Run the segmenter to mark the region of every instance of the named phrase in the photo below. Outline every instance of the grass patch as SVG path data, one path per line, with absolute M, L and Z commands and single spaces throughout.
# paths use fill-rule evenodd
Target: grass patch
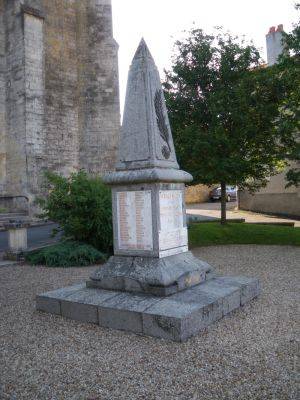
M 189 243 L 191 247 L 215 245 L 238 244 L 250 244 L 273 245 L 291 245 L 300 246 L 300 229 L 292 227 L 286 226 L 263 225 L 259 224 L 246 224 L 228 223 L 224 226 L 217 222 L 210 223 L 192 224 L 189 230 Z
M 27 262 L 33 265 L 44 265 L 48 267 L 62 267 L 87 266 L 105 261 L 106 257 L 105 255 L 93 247 L 93 246 L 74 241 L 66 241 L 61 243 L 50 246 L 37 250 L 29 252 L 24 256 Z

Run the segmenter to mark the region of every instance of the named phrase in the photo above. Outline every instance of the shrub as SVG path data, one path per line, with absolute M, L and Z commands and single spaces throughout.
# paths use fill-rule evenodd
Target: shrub
M 99 177 L 88 176 L 83 170 L 67 178 L 51 172 L 46 172 L 46 188 L 48 193 L 46 197 L 38 200 L 38 204 L 42 207 L 43 211 L 42 217 L 46 218 L 59 224 L 66 237 L 76 241 L 83 242 L 91 245 L 97 249 L 107 253 L 112 251 L 113 242 L 112 219 L 112 209 L 110 189 L 103 183 Z
M 67 241 L 61 243 L 46 247 L 42 249 L 29 252 L 25 255 L 26 261 L 34 265 L 44 265 L 48 267 L 61 267 L 86 266 L 105 261 L 105 255 L 90 245 L 88 245 L 73 241 Z

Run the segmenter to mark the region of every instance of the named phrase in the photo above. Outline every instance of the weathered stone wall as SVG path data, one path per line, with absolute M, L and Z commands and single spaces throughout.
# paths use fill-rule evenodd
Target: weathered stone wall
M 85 99 L 84 105 L 80 107 L 80 128 L 81 134 L 79 158 L 80 166 L 90 172 L 103 173 L 110 170 L 114 167 L 119 133 L 118 128 L 120 123 L 119 108 L 119 95 L 117 55 L 118 47 L 112 36 L 112 21 L 110 0 L 90 0 L 86 9 L 81 5 L 80 19 L 78 23 L 79 37 L 80 60 L 78 64 L 78 73 L 80 77 L 81 89 L 80 99 Z
M 4 187 L 6 179 L 6 123 L 5 119 L 6 107 L 6 81 L 5 77 L 6 69 L 5 46 L 5 41 L 4 16 L 4 0 L 0 0 L 0 193 L 4 192 Z
M 117 45 L 113 38 L 112 29 L 111 0 L 0 0 L 0 176 L 0 196 L 25 196 L 31 201 L 41 190 L 42 175 L 45 168 L 67 175 L 76 170 L 83 168 L 92 173 L 102 173 L 114 168 L 120 120 L 119 107 Z
M 44 19 L 38 14 L 34 15 L 24 12 L 23 17 L 24 53 L 24 76 L 25 98 L 25 130 L 26 142 L 27 174 L 27 186 L 30 190 L 31 195 L 39 193 L 41 172 L 45 162 L 47 166 L 47 157 L 46 128 L 44 123 L 45 111 L 44 103 L 45 93 L 45 85 L 44 78 L 45 74 L 44 65 Z
M 45 124 L 47 131 L 47 167 L 53 170 L 67 175 L 79 168 L 79 132 L 78 125 L 79 103 L 78 81 L 77 62 L 78 64 L 77 53 L 78 52 L 76 39 L 77 17 L 76 1 L 66 1 L 56 0 L 54 1 L 43 1 L 45 9 L 45 103 Z
M 24 69 L 24 51 L 23 20 L 21 10 L 22 1 L 16 0 L 8 1 L 4 1 L 3 20 L 5 35 L 5 83 L 6 100 L 5 107 L 6 135 L 5 139 L 6 149 L 6 165 L 4 193 L 10 195 L 14 194 L 19 195 L 27 192 L 27 158 L 26 149 L 25 116 L 25 92 Z
M 261 189 L 253 195 L 246 191 L 239 192 L 239 208 L 243 210 L 250 210 L 252 211 L 269 213 L 294 217 L 300 217 L 300 189 L 294 186 L 287 188 L 285 187 L 287 183 L 285 179 L 286 170 L 281 173 L 271 177 L 266 187 Z

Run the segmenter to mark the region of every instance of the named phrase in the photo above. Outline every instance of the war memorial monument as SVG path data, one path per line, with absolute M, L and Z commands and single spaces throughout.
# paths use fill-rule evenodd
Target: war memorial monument
M 111 328 L 178 341 L 183 341 L 196 334 L 214 322 L 258 296 L 260 290 L 258 279 L 236 276 L 219 276 L 209 264 L 196 258 L 188 249 L 188 240 L 185 209 L 184 192 L 185 183 L 192 181 L 192 175 L 179 169 L 177 161 L 163 93 L 157 68 L 144 40 L 142 40 L 135 54 L 129 73 L 123 121 L 119 146 L 119 155 L 115 171 L 105 175 L 104 180 L 112 189 L 114 241 L 114 255 L 102 266 L 95 271 L 87 282 L 38 295 L 36 301 L 37 310 L 55 314 L 68 318 Z

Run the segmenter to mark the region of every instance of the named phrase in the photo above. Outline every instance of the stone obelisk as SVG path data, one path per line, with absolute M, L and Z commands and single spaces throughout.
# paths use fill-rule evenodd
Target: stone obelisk
M 134 57 L 129 73 L 126 100 L 119 152 L 119 157 L 115 172 L 108 174 L 104 180 L 112 187 L 114 238 L 114 255 L 91 276 L 90 280 L 82 284 L 67 287 L 38 295 L 36 301 L 38 310 L 60 315 L 69 318 L 111 328 L 178 341 L 183 341 L 202 330 L 215 321 L 248 302 L 259 294 L 259 283 L 256 278 L 221 276 L 216 276 L 208 264 L 197 259 L 188 250 L 188 245 L 184 196 L 184 183 L 192 180 L 191 175 L 179 169 L 177 162 L 163 94 L 157 69 L 146 45 L 142 39 Z
M 179 169 L 176 157 L 165 101 L 157 68 L 146 44 L 142 39 L 133 59 L 129 73 L 123 121 L 119 149 L 119 156 L 115 172 L 109 174 L 104 177 L 105 182 L 112 187 L 114 242 L 114 255 L 108 262 L 91 276 L 88 286 L 106 289 L 143 292 L 159 295 L 169 295 L 205 281 L 210 275 L 211 267 L 193 256 L 188 250 L 188 245 L 184 193 L 185 183 L 193 180 L 190 174 Z

